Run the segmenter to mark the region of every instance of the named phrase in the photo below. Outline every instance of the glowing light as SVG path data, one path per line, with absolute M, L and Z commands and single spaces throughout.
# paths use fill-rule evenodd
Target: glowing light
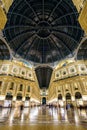
M 83 100 L 87 101 L 87 96 L 85 96 L 87 95 L 83 96 Z
M 53 98 L 55 99 L 50 100 L 48 103 L 57 102 L 57 98 Z
M 30 101 L 32 102 L 33 101 L 37 103 L 39 103 L 41 102 L 33 98 L 32 97 Z
M 0 100 L 5 100 L 5 96 L 0 96 Z

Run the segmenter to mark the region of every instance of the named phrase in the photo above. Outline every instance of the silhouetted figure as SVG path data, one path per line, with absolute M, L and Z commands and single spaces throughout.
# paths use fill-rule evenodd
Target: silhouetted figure
M 70 109 L 70 104 L 66 104 L 66 110 Z
M 12 108 L 12 104 L 9 104 L 10 111 L 11 113 Z
M 73 111 L 74 108 L 74 105 L 72 104 L 71 103 L 70 107 Z
M 8 108 L 10 108 L 10 104 L 9 103 Z
M 24 108 L 23 104 L 21 104 L 20 107 L 20 117 Z
M 79 107 L 81 113 L 82 109 L 82 106 L 81 105 Z
M 60 103 L 58 107 L 59 107 L 60 110 Z
M 2 110 L 2 105 L 0 103 L 0 110 Z

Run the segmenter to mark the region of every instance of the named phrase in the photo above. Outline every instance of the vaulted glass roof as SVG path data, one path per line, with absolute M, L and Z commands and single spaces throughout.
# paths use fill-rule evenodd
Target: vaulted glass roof
M 75 50 L 79 43 L 82 36 L 83 36 L 83 32 L 78 22 L 78 13 L 72 2 L 72 0 L 14 0 L 14 1 L 7 15 L 8 19 L 4 30 L 4 34 L 7 40 L 9 45 L 14 52 L 14 56 L 16 57 L 18 55 L 25 59 L 25 60 L 30 61 L 37 63 L 51 63 L 62 60 L 63 59 L 69 55 L 73 56 L 73 51 Z
M 49 86 L 50 81 L 53 69 L 51 67 L 47 66 L 46 67 L 44 66 L 40 66 L 35 69 L 35 70 L 38 81 L 40 89 L 41 88 L 42 89 L 46 88 L 46 90 Z

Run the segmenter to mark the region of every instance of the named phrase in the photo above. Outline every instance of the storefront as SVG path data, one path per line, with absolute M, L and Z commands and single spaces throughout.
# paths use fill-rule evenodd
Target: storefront
M 7 94 L 5 98 L 3 107 L 12 107 L 12 104 L 13 96 L 11 92 L 7 93 Z
M 76 92 L 75 94 L 75 98 L 77 107 L 82 106 L 83 106 L 83 101 L 82 96 L 80 92 Z
M 62 99 L 62 95 L 60 93 L 58 96 L 58 105 L 59 107 L 63 107 L 64 104 Z
M 25 107 L 29 107 L 30 105 L 30 97 L 26 96 L 28 97 L 25 97 L 25 101 L 24 105 Z

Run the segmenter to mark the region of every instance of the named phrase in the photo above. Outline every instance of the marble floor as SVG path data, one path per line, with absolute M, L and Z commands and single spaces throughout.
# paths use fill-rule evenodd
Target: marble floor
M 63 108 L 58 109 L 58 108 L 40 107 L 34 107 L 32 108 L 24 108 L 24 110 L 22 111 L 20 111 L 20 108 L 12 108 L 14 109 L 6 108 L 1 108 L 0 111 L 0 130 L 25 130 L 23 129 L 30 130 L 62 130 L 87 130 L 87 110 L 81 110 L 81 111 L 78 109 L 73 110 L 71 109 L 67 110 L 67 111 Z

